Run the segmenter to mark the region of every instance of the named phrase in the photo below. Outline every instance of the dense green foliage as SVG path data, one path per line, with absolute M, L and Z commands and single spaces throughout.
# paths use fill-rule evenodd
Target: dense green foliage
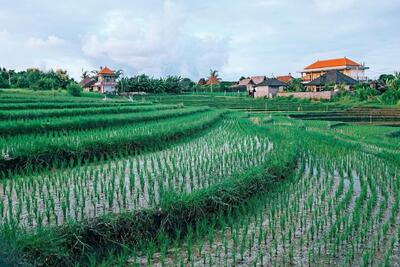
M 390 105 L 398 103 L 400 100 L 400 74 L 395 72 L 395 75 L 381 75 L 379 79 L 375 83 L 371 84 L 367 84 L 361 83 L 356 85 L 354 91 L 339 90 L 339 92 L 336 96 L 334 100 L 339 101 L 346 101 L 361 102 L 366 101 L 373 102 L 377 102 Z
M 154 78 L 143 74 L 136 76 L 130 77 L 126 77 L 119 80 L 118 84 L 118 88 L 119 92 L 134 92 L 157 93 L 170 93 L 177 94 L 191 90 L 194 84 L 190 79 L 186 78 L 182 79 L 181 77 L 177 76 L 169 76 L 165 78 Z
M 78 84 L 74 83 L 70 83 L 67 87 L 68 88 L 66 88 L 69 94 L 75 97 L 77 97 L 81 96 L 81 95 L 83 91 L 82 87 Z
M 305 88 L 303 84 L 302 85 L 302 80 L 298 78 L 292 78 L 294 79 L 290 80 L 286 89 L 290 92 L 301 92 L 305 91 Z
M 36 90 L 48 90 L 62 88 L 64 89 L 73 81 L 65 70 L 57 70 L 55 71 L 51 70 L 47 72 L 42 71 L 38 69 L 30 69 L 23 71 L 17 72 L 13 70 L 8 70 L 4 68 L 0 68 L 0 88 L 30 88 Z

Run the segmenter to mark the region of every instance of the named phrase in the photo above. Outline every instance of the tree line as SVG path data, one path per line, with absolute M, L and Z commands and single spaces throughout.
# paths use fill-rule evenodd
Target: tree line
M 41 90 L 62 89 L 66 89 L 69 84 L 74 81 L 69 75 L 66 70 L 59 69 L 54 71 L 55 70 L 44 71 L 34 68 L 29 69 L 22 71 L 8 70 L 4 68 L 0 68 L 0 88 L 29 88 L 35 90 Z
M 183 78 L 179 76 L 169 76 L 165 78 L 156 78 L 143 74 L 134 76 L 119 78 L 117 86 L 119 92 L 135 92 L 158 93 L 172 93 L 177 94 L 191 91 L 196 84 L 188 78 Z
M 156 78 L 143 74 L 137 75 L 130 77 L 123 77 L 121 70 L 116 71 L 117 77 L 117 86 L 118 92 L 141 92 L 157 94 L 158 93 L 169 93 L 178 94 L 188 92 L 224 92 L 231 91 L 231 86 L 233 83 L 221 81 L 217 71 L 210 70 L 210 77 L 208 81 L 215 81 L 210 84 L 205 80 L 197 84 L 188 78 L 183 78 L 179 76 L 171 76 Z M 8 70 L 4 68 L 0 68 L 0 88 L 28 88 L 36 90 L 67 89 L 73 95 L 79 95 L 82 89 L 69 75 L 66 70 L 59 69 L 55 70 L 44 71 L 34 68 L 23 71 Z M 352 92 L 341 90 L 335 99 L 349 98 L 361 101 L 375 99 L 386 104 L 394 104 L 400 101 L 400 72 L 393 74 L 383 74 L 376 80 L 366 83 L 357 84 Z M 288 85 L 286 91 L 305 91 L 305 88 L 300 79 L 294 78 Z M 92 71 L 91 74 L 87 71 L 82 73 L 82 78 L 96 76 L 97 71 Z M 332 90 L 332 88 L 324 88 L 327 90 Z

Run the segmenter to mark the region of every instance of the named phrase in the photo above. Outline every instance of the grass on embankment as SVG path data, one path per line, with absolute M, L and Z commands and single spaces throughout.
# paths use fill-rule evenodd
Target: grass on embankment
M 89 264 L 89 260 L 95 258 L 99 259 L 111 252 L 115 253 L 127 246 L 132 247 L 146 245 L 147 242 L 157 242 L 157 238 L 160 234 L 174 237 L 178 230 L 184 236 L 187 230 L 195 225 L 198 220 L 212 217 L 239 207 L 255 195 L 269 190 L 279 180 L 289 177 L 296 167 L 297 155 L 297 146 L 293 144 L 282 145 L 280 149 L 272 154 L 268 161 L 264 165 L 234 176 L 219 184 L 185 195 L 181 195 L 174 192 L 165 193 L 161 199 L 160 206 L 140 211 L 110 215 L 78 223 L 71 223 L 63 226 L 40 230 L 35 233 L 22 233 L 9 237 L 20 250 L 24 252 L 25 257 L 35 264 L 71 266 L 79 263 L 84 265 Z

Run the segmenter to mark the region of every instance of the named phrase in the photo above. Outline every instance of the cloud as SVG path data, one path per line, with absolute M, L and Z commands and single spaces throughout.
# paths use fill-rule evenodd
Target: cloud
M 280 6 L 285 3 L 283 1 L 275 0 L 256 0 L 255 2 L 255 6 L 263 7 L 267 7 L 271 8 L 272 7 L 276 7 Z
M 346 56 L 357 61 L 365 61 L 373 75 L 377 72 L 399 70 L 400 56 L 398 46 L 400 38 L 396 32 L 399 24 L 400 0 L 375 1 L 371 0 L 250 0 L 246 1 L 234 0 L 205 1 L 184 0 L 133 0 L 129 1 L 115 0 L 112 5 L 104 0 L 79 1 L 75 0 L 56 2 L 48 0 L 5 1 L 0 8 L 0 66 L 20 70 L 30 67 L 55 68 L 64 67 L 78 80 L 81 69 L 91 69 L 106 65 L 115 69 L 124 69 L 128 75 L 143 73 L 156 76 L 175 75 L 187 76 L 195 80 L 208 74 L 210 68 L 218 69 L 223 79 L 234 80 L 243 75 L 294 73 L 319 58 Z M 32 13 L 33 9 L 43 10 L 40 14 Z
M 74 51 L 74 47 L 69 46 L 67 41 L 57 36 L 51 35 L 44 39 L 31 37 L 25 38 L 15 33 L 11 33 L 6 30 L 0 30 L 0 57 L 2 60 L 1 64 L 5 67 L 18 70 L 22 70 L 33 67 L 36 67 L 46 71 L 52 69 L 66 69 L 73 78 L 79 79 L 82 69 L 93 69 L 93 64 Z
M 153 75 L 159 75 L 180 74 L 194 76 L 212 67 L 221 67 L 226 60 L 227 55 L 226 51 L 228 39 L 223 37 L 203 36 L 185 32 L 184 28 L 187 16 L 182 7 L 174 2 L 166 1 L 159 15 L 143 17 L 138 17 L 135 12 L 120 10 L 113 10 L 106 15 L 103 24 L 99 26 L 102 30 L 95 33 L 87 33 L 82 48 L 84 54 L 97 60 L 110 59 L 116 63 L 126 65 L 134 72 L 147 72 Z
M 11 39 L 12 41 L 11 34 L 6 30 L 0 30 L 0 49 L 3 49 L 7 47 L 11 44 Z
M 359 0 L 313 0 L 314 5 L 316 6 L 317 10 L 318 11 L 324 14 L 332 14 L 341 12 L 348 9 L 352 8 L 356 5 Z
M 32 37 L 27 40 L 27 47 L 32 48 L 50 48 L 59 47 L 65 44 L 66 42 L 65 40 L 56 36 L 52 35 L 51 35 L 44 39 Z
M 83 70 L 92 70 L 96 68 L 88 60 L 80 58 L 74 57 L 60 57 L 58 58 L 50 57 L 48 58 L 43 58 L 35 60 L 35 64 L 34 65 L 44 70 L 51 70 L 61 69 L 68 70 L 69 75 L 70 75 L 79 81 L 81 75 Z

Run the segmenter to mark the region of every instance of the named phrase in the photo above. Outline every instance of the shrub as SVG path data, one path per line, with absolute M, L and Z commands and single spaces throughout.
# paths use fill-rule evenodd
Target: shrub
M 54 88 L 55 84 L 54 80 L 50 78 L 44 77 L 43 77 L 35 84 L 39 90 L 50 90 Z
M 73 96 L 77 97 L 81 96 L 82 91 L 83 91 L 82 87 L 78 84 L 74 83 L 70 83 L 67 87 L 67 89 L 68 93 L 72 95 Z
M 18 77 L 15 84 L 15 87 L 20 88 L 29 88 L 30 84 L 28 79 L 24 76 L 20 76 L 22 77 Z
M 358 84 L 355 89 L 356 93 L 357 96 L 360 101 L 365 101 L 374 97 L 379 94 L 379 91 L 376 90 L 372 88 L 368 85 L 364 84 Z
M 9 86 L 9 84 L 7 80 L 0 76 L 0 88 L 8 88 Z
M 385 104 L 396 104 L 399 100 L 400 102 L 400 90 L 389 89 L 383 94 L 382 95 L 382 99 Z
M 288 83 L 287 90 L 287 91 L 292 92 L 304 92 L 305 90 L 305 88 L 303 84 L 302 85 L 302 80 L 298 78 L 294 78 Z

